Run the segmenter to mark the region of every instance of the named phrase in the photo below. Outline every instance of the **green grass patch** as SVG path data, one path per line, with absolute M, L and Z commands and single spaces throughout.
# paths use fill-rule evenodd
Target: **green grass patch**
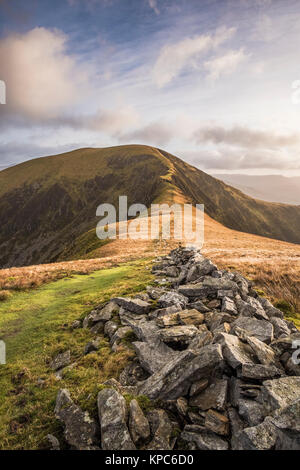
M 75 319 L 82 318 L 98 304 L 107 301 L 110 297 L 122 294 L 130 295 L 142 291 L 153 277 L 145 267 L 149 260 L 140 260 L 109 269 L 94 272 L 89 275 L 76 275 L 67 281 L 62 279 L 26 292 L 15 292 L 4 302 L 0 302 L 0 338 L 6 342 L 7 354 L 7 364 L 0 366 L 0 449 L 37 449 L 46 447 L 46 434 L 52 433 L 59 437 L 62 433 L 61 425 L 55 420 L 54 409 L 57 391 L 61 388 L 69 388 L 73 400 L 96 417 L 96 398 L 104 380 L 117 376 L 133 356 L 133 352 L 124 347 L 113 353 L 106 338 L 102 338 L 99 351 L 83 356 L 84 346 L 93 338 L 89 330 L 81 329 L 71 330 L 70 325 Z M 49 367 L 50 360 L 62 351 L 71 350 L 71 362 L 76 363 L 75 367 L 68 369 L 61 380 L 57 379 Z

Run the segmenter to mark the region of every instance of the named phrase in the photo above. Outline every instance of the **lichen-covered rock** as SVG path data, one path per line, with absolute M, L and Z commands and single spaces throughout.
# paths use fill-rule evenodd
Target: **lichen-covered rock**
M 101 448 L 104 450 L 134 450 L 136 448 L 131 438 L 127 425 L 127 412 L 125 400 L 122 395 L 115 390 L 110 388 L 106 388 L 99 392 L 98 397 L 98 411 L 101 430 Z
M 175 291 L 165 292 L 158 300 L 158 303 L 161 308 L 166 308 L 174 305 L 179 306 L 181 310 L 182 309 L 187 305 L 188 301 L 188 299 L 183 295 L 182 294 Z
M 145 416 L 138 403 L 134 398 L 130 403 L 129 420 L 129 428 L 132 439 L 136 446 L 142 443 L 147 441 L 150 437 L 150 427 L 148 421 Z
M 249 352 L 249 351 L 245 346 L 245 344 L 240 341 L 239 338 L 233 335 L 224 333 L 220 333 L 214 338 L 214 342 L 218 342 L 222 345 L 222 349 L 223 355 L 225 359 L 232 368 L 235 369 L 240 366 L 244 364 L 249 364 L 253 363 L 253 356 Z
M 261 341 L 266 343 L 270 343 L 273 339 L 273 325 L 269 322 L 265 320 L 261 320 L 251 317 L 239 317 L 233 322 L 232 328 L 238 327 L 246 331 L 249 336 L 253 336 Z
M 69 350 L 62 353 L 58 354 L 53 360 L 50 365 L 51 369 L 52 369 L 55 371 L 57 371 L 65 367 L 70 364 L 71 360 L 71 355 L 70 350 Z
M 188 346 L 192 339 L 198 334 L 198 330 L 196 326 L 192 325 L 182 325 L 163 329 L 159 333 L 159 338 L 165 343 L 171 347 L 178 348 L 182 349 Z
M 176 356 L 176 352 L 170 348 L 168 346 L 158 339 L 157 339 L 152 342 L 154 343 L 146 342 L 136 342 L 132 343 L 135 350 L 138 358 L 141 365 L 145 370 L 151 374 L 153 374 L 159 371 L 169 362 L 173 360 Z
M 174 399 L 187 394 L 192 383 L 208 375 L 222 364 L 223 358 L 220 345 L 206 345 L 201 350 L 201 354 L 197 355 L 192 350 L 187 350 L 180 353 L 174 360 L 167 364 L 158 372 L 149 377 L 141 387 L 140 392 L 154 399 Z
M 255 364 L 243 364 L 238 372 L 238 377 L 243 379 L 258 380 L 266 380 L 279 377 L 283 374 L 282 371 L 275 366 L 271 365 Z
M 215 433 L 211 432 L 200 426 L 194 425 L 187 425 L 184 429 L 180 436 L 182 440 L 195 445 L 193 449 L 204 450 L 228 450 L 229 445 L 227 441 L 221 437 L 216 435 Z
M 192 397 L 189 402 L 190 406 L 199 408 L 204 411 L 210 409 L 223 410 L 225 409 L 227 400 L 228 382 L 226 379 L 214 379 L 209 386 L 197 395 Z
M 266 418 L 264 422 L 256 426 L 246 428 L 238 434 L 236 441 L 238 442 L 237 450 L 270 450 L 274 448 L 277 438 L 276 431 L 274 426 L 270 420 L 270 418 Z
M 227 417 L 220 413 L 214 410 L 210 409 L 206 414 L 205 421 L 205 427 L 209 430 L 215 433 L 223 436 L 227 436 L 229 433 L 229 421 Z
M 135 298 L 135 299 L 130 298 L 116 297 L 118 298 L 113 298 L 112 301 L 119 306 L 124 308 L 124 309 L 137 314 L 141 314 L 141 315 L 149 313 L 151 306 L 151 304 L 140 299 Z
M 171 450 L 173 447 L 173 443 L 171 442 L 172 426 L 171 422 L 167 414 L 164 410 L 160 409 L 156 409 L 148 413 L 148 419 L 150 423 L 151 429 L 152 440 L 147 447 L 147 450 Z
M 270 380 L 263 382 L 263 386 L 261 396 L 261 401 L 266 408 L 270 411 L 275 410 L 279 408 L 283 408 L 291 404 L 300 398 L 300 377 L 283 377 L 278 379 Z
M 55 412 L 56 417 L 64 424 L 64 435 L 67 442 L 71 447 L 72 449 L 79 450 L 94 450 L 99 448 L 99 428 L 95 421 L 91 418 L 87 412 L 83 412 L 72 400 L 67 389 L 61 389 L 58 393 L 56 401 Z

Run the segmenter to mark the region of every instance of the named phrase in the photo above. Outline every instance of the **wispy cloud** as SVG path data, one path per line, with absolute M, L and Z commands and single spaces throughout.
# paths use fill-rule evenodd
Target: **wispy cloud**
M 152 10 L 158 15 L 160 14 L 160 11 L 158 7 L 158 3 L 157 0 L 148 0 L 149 5 Z
M 223 75 L 229 75 L 233 73 L 241 63 L 245 61 L 249 56 L 245 53 L 243 47 L 239 50 L 231 50 L 220 56 L 205 62 L 204 65 L 205 70 L 207 70 L 209 77 L 214 80 L 219 78 Z
M 200 59 L 204 53 L 217 48 L 218 46 L 227 41 L 235 34 L 235 28 L 222 28 L 217 30 L 214 34 L 201 35 L 185 38 L 177 42 L 165 45 L 161 50 L 154 65 L 153 72 L 153 78 L 154 82 L 158 87 L 162 87 L 168 84 L 182 72 L 182 70 L 191 67 L 197 67 Z
M 296 134 L 282 135 L 270 132 L 251 129 L 245 127 L 237 126 L 228 129 L 221 126 L 216 126 L 214 127 L 207 127 L 201 128 L 194 133 L 194 139 L 199 144 L 208 142 L 216 144 L 225 144 L 237 147 L 250 148 L 248 149 L 259 148 L 266 148 L 270 149 L 300 145 L 300 135 Z

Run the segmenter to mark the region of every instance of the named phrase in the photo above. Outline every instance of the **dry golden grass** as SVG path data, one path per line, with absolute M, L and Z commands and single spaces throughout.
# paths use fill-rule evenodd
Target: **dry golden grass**
M 284 298 L 296 311 L 300 313 L 300 245 L 298 245 L 240 232 L 229 229 L 205 215 L 205 240 L 202 252 L 211 259 L 221 268 L 238 271 L 253 281 L 255 288 L 262 290 L 273 301 Z M 171 241 L 122 240 L 118 239 L 96 250 L 98 258 L 87 260 L 80 260 L 18 268 L 0 270 L 0 289 L 21 289 L 39 286 L 46 282 L 80 273 L 87 274 L 95 270 L 115 266 L 123 262 L 144 257 L 150 258 L 167 252 L 178 245 L 178 241 Z

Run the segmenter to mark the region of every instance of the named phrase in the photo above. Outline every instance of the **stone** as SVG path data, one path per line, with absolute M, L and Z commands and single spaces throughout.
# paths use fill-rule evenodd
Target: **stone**
M 234 294 L 232 290 L 218 290 L 217 293 L 217 298 L 219 299 L 223 299 L 225 297 L 232 299 L 234 296 Z
M 156 318 L 156 323 L 158 326 L 163 328 L 175 326 L 180 324 L 178 313 L 172 313 L 172 314 L 161 316 Z
M 84 355 L 86 355 L 92 352 L 98 351 L 100 343 L 100 338 L 96 338 L 95 340 L 88 342 L 84 349 Z
M 286 406 L 287 407 L 282 408 L 276 412 L 272 418 L 272 422 L 276 425 L 276 427 L 281 429 L 293 431 L 300 432 L 300 397 L 294 401 Z
M 171 277 L 174 278 L 178 277 L 179 273 L 178 269 L 174 266 L 170 266 L 164 269 L 164 273 L 167 277 Z
M 212 300 L 207 303 L 207 307 L 211 310 L 215 309 L 219 309 L 221 306 L 221 301 L 218 299 L 214 299 Z
M 191 268 L 189 270 L 186 279 L 187 283 L 195 280 L 202 276 L 205 276 L 210 274 L 217 269 L 215 265 L 208 259 L 206 258 L 202 258 L 204 259 L 200 261 L 196 263 L 198 264 L 193 264 Z
M 261 393 L 260 401 L 270 412 L 279 408 L 283 408 L 291 404 L 295 401 L 299 399 L 300 395 L 300 377 L 284 377 L 272 380 L 264 381 Z
M 72 330 L 76 329 L 81 328 L 81 322 L 80 320 L 76 320 L 71 324 L 71 328 Z
M 111 301 L 107 303 L 93 319 L 93 322 L 99 322 L 97 321 L 105 322 L 111 320 L 113 315 L 119 312 L 119 308 L 117 304 L 113 301 Z
M 230 323 L 225 322 L 223 323 L 217 327 L 213 329 L 213 335 L 215 336 L 220 333 L 225 333 L 230 334 L 231 332 L 231 327 Z
M 201 429 L 197 432 L 193 432 L 186 430 L 187 425 L 184 430 L 180 436 L 182 440 L 188 443 L 195 444 L 195 450 L 219 450 L 221 451 L 228 450 L 228 442 L 224 439 L 209 431 Z
M 60 444 L 57 438 L 51 434 L 48 434 L 47 437 L 48 440 L 50 445 L 51 445 L 51 450 L 57 451 L 60 450 Z
M 64 424 L 64 435 L 67 442 L 71 447 L 72 449 L 79 450 L 92 450 L 99 449 L 99 428 L 95 421 L 91 418 L 87 412 L 83 412 L 72 400 L 67 389 L 60 389 L 57 395 L 55 410 L 56 418 Z
M 161 296 L 158 300 L 158 303 L 161 308 L 166 308 L 174 305 L 179 306 L 180 306 L 180 309 L 184 309 L 188 302 L 188 299 L 183 295 L 182 294 L 175 291 L 169 291 L 171 292 L 167 292 Z
M 274 317 L 275 317 L 283 319 L 284 315 L 283 315 L 282 311 L 273 306 L 268 300 L 262 297 L 258 297 L 258 300 L 264 309 L 270 319 Z
M 190 394 L 189 392 L 190 397 L 197 395 L 207 388 L 209 384 L 209 380 L 207 378 L 203 378 L 193 383 L 190 389 Z
M 237 315 L 238 313 L 236 308 L 235 303 L 231 298 L 227 297 L 223 297 L 221 311 L 227 313 L 231 315 Z
M 113 321 L 109 321 L 105 323 L 104 330 L 105 335 L 106 335 L 111 339 L 117 330 L 118 329 L 118 325 L 114 322 Z
M 190 284 L 179 286 L 178 291 L 185 296 L 189 297 L 199 297 L 200 299 L 209 295 L 213 294 L 217 295 L 218 290 L 231 290 L 235 293 L 238 289 L 237 284 L 232 281 L 224 279 L 218 279 L 210 277 L 205 277 L 203 281 L 199 283 L 194 284 Z
M 82 326 L 84 329 L 93 326 L 94 322 L 94 320 L 97 316 L 98 315 L 98 311 L 97 310 L 93 310 L 85 317 L 82 323 Z
M 152 343 L 154 340 L 158 338 L 158 333 L 160 330 L 155 321 L 147 321 L 143 319 L 142 320 L 136 323 L 137 322 L 132 322 L 128 325 L 131 327 L 135 334 L 139 341 L 148 342 Z
M 263 423 L 253 427 L 249 427 L 240 432 L 237 439 L 238 441 L 238 450 L 270 450 L 274 448 L 277 438 L 275 428 L 273 424 L 271 423 L 269 418 L 266 418 Z
M 205 411 L 211 408 L 218 410 L 224 410 L 227 402 L 228 380 L 226 379 L 214 379 L 208 387 L 203 390 L 200 394 L 191 398 L 189 402 L 190 406 L 194 407 L 194 406 L 204 411 Z
M 228 416 L 230 424 L 231 438 L 231 449 L 233 450 L 237 450 L 239 446 L 239 435 L 241 431 L 245 428 L 244 422 L 241 419 L 238 413 L 235 408 L 229 406 L 228 411 Z
M 188 308 L 195 309 L 202 313 L 205 313 L 209 312 L 209 308 L 207 308 L 201 300 L 196 300 L 198 301 L 193 302 L 188 305 Z
M 248 296 L 249 290 L 249 284 L 247 280 L 240 274 L 235 272 L 233 280 L 234 278 L 234 280 L 238 286 L 240 294 L 241 294 L 242 298 L 246 298 Z
M 244 317 L 256 317 L 257 319 L 261 319 L 269 321 L 269 318 L 259 301 L 253 297 L 247 296 L 246 301 L 242 300 L 240 300 L 237 302 L 239 314 Z
M 253 358 L 242 342 L 236 336 L 229 334 L 224 333 L 220 333 L 214 338 L 214 342 L 218 342 L 222 345 L 222 349 L 223 355 L 228 364 L 234 369 L 244 364 L 253 364 Z
M 289 352 L 291 355 L 295 350 L 294 346 L 295 344 L 297 349 L 297 344 L 300 344 L 300 332 L 297 333 L 289 335 L 291 336 L 283 337 L 273 341 L 270 345 L 277 355 L 281 355 L 285 352 Z
M 150 423 L 152 438 L 151 442 L 149 444 L 146 448 L 146 450 L 170 450 L 174 447 L 171 442 L 172 426 L 171 422 L 167 414 L 164 410 L 160 409 L 156 409 L 148 413 L 148 419 Z
M 118 329 L 111 338 L 110 340 L 110 344 L 111 344 L 113 350 L 115 350 L 117 345 L 119 345 L 123 339 L 127 337 L 132 334 L 134 337 L 134 333 L 132 328 L 128 326 L 124 326 L 119 328 Z
M 255 426 L 261 423 L 264 419 L 265 415 L 265 411 L 262 405 L 258 403 L 254 400 L 245 399 L 241 399 L 239 400 L 238 401 L 238 407 L 239 415 L 242 416 L 249 426 Z
M 211 344 L 203 347 L 200 355 L 190 350 L 183 351 L 175 357 L 172 361 L 168 363 L 158 372 L 149 377 L 140 388 L 139 392 L 146 395 L 152 399 L 175 399 L 181 396 L 186 396 L 192 383 L 206 376 L 217 368 L 221 366 L 223 362 L 223 358 L 220 345 L 215 345 Z
M 223 436 L 227 436 L 229 433 L 229 421 L 227 417 L 218 412 L 214 410 L 210 409 L 207 413 L 206 415 L 205 422 L 205 427 L 209 430 L 215 433 Z
M 101 448 L 104 450 L 135 450 L 136 448 L 132 440 L 127 427 L 127 413 L 125 400 L 119 392 L 111 388 L 107 388 L 99 392 L 97 401 L 98 407 L 99 420 L 101 429 Z
M 266 343 L 270 343 L 273 339 L 273 325 L 269 321 L 261 320 L 251 317 L 238 317 L 234 322 L 232 326 L 233 331 L 235 327 L 239 327 L 247 332 L 249 336 L 253 336 L 261 341 Z
M 144 314 L 148 314 L 151 308 L 151 304 L 140 299 L 125 298 L 121 297 L 116 297 L 118 298 L 113 298 L 112 301 L 119 306 L 124 308 L 124 309 L 134 313 L 143 315 Z
M 272 365 L 254 364 L 243 364 L 238 372 L 238 377 L 243 379 L 260 380 L 264 380 L 281 377 L 282 371 L 276 367 Z
M 158 300 L 160 296 L 166 292 L 163 288 L 155 287 L 151 286 L 147 286 L 147 288 L 146 289 L 149 296 L 152 300 Z
M 261 364 L 268 366 L 269 365 L 274 365 L 276 361 L 276 356 L 272 348 L 267 345 L 258 339 L 254 337 L 247 337 L 246 339 L 248 344 L 257 358 Z
M 154 343 L 140 342 L 136 342 L 132 343 L 132 344 L 137 355 L 139 361 L 141 365 L 145 370 L 151 374 L 153 374 L 161 370 L 165 365 L 167 363 L 171 361 L 175 358 L 176 352 L 170 348 L 168 346 L 158 339 L 157 339 L 152 342 Z
M 137 359 L 135 359 L 126 366 L 120 374 L 119 379 L 120 384 L 124 386 L 135 386 L 140 382 L 148 378 L 149 374 L 142 368 Z
M 103 322 L 99 322 L 94 324 L 93 325 L 90 329 L 90 330 L 93 335 L 97 335 L 105 333 L 104 332 L 104 324 Z
M 178 414 L 182 417 L 186 417 L 188 412 L 188 401 L 183 397 L 179 397 L 176 401 L 176 410 Z
M 57 371 L 65 367 L 70 364 L 71 360 L 71 354 L 69 349 L 68 351 L 66 351 L 57 355 L 50 364 L 51 369 L 52 369 L 55 371 Z
M 198 329 L 199 331 L 197 335 L 193 338 L 189 344 L 189 349 L 196 350 L 194 351 L 199 351 L 202 347 L 212 343 L 213 339 L 213 336 L 211 332 L 207 329 L 206 325 L 200 325 Z
M 157 319 L 164 316 L 171 315 L 171 314 L 179 312 L 181 309 L 180 305 L 172 305 L 172 306 L 165 308 L 157 309 L 149 313 L 148 317 L 150 320 Z
M 282 336 L 288 336 L 292 333 L 291 332 L 287 325 L 287 321 L 286 323 L 283 319 L 276 317 L 272 317 L 270 320 L 274 328 L 274 336 L 275 338 L 279 338 Z
M 198 326 L 202 324 L 204 320 L 204 315 L 197 310 L 195 309 L 190 309 L 188 310 L 183 310 L 179 312 L 178 313 L 180 324 L 185 325 L 193 325 Z
M 132 439 L 135 445 L 139 445 L 147 441 L 150 437 L 150 427 L 148 421 L 145 416 L 138 403 L 134 398 L 130 403 L 129 420 L 129 428 Z
M 188 346 L 191 340 L 198 334 L 198 330 L 196 326 L 190 325 L 176 326 L 164 329 L 159 332 L 159 338 L 165 343 L 171 347 L 175 349 L 182 349 Z

